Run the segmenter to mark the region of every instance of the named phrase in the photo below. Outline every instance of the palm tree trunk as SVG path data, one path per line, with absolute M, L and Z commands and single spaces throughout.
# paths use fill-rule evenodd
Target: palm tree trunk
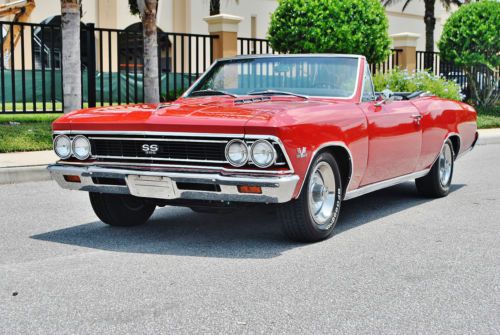
M 426 36 L 426 43 L 425 50 L 428 52 L 434 52 L 434 33 L 436 21 L 435 14 L 435 0 L 425 0 L 425 13 L 424 17 Z M 425 64 L 425 68 L 430 68 L 433 64 L 432 60 L 433 60 L 432 54 L 429 54 L 429 57 L 426 57 Z
M 65 113 L 81 108 L 81 64 L 80 41 L 80 0 L 61 0 L 61 14 L 62 46 L 62 63 L 64 74 L 63 97 Z
M 220 0 L 210 0 L 210 16 L 220 14 Z
M 143 26 L 144 52 L 144 80 L 144 102 L 149 103 L 156 103 L 160 102 L 159 89 L 158 52 L 158 51 L 156 17 L 158 0 L 138 0 L 137 2 L 141 17 Z

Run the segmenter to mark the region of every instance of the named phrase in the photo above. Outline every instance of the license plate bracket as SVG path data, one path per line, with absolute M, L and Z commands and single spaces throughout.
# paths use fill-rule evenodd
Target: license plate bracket
M 126 178 L 126 182 L 128 187 L 131 194 L 138 197 L 154 198 L 163 199 L 173 199 L 177 197 L 174 186 L 172 181 L 169 177 L 161 176 L 133 175 L 128 175 Z

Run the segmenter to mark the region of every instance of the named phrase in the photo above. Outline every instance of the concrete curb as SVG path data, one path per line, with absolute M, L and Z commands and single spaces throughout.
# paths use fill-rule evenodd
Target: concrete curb
M 500 144 L 500 136 L 498 135 L 489 135 L 480 134 L 478 140 L 476 144 L 479 145 L 498 144 Z
M 47 165 L 38 165 L 36 166 L 10 167 L 6 168 L 0 168 L 0 185 L 7 184 L 22 183 L 26 182 L 45 181 L 51 180 L 51 176 L 47 169 Z

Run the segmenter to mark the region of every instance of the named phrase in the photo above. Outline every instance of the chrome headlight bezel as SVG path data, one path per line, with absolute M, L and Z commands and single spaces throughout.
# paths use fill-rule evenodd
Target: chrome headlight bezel
M 250 152 L 250 156 L 253 163 L 255 165 L 260 168 L 267 168 L 275 164 L 277 157 L 277 152 L 272 143 L 266 140 L 261 139 L 254 142 L 251 147 Z M 257 145 L 259 145 L 260 144 L 264 144 L 269 146 L 270 151 L 272 155 L 272 159 L 268 162 L 266 164 L 262 164 L 256 161 L 254 151 Z
M 57 156 L 62 159 L 67 159 L 71 157 L 72 153 L 72 142 L 70 138 L 66 135 L 59 135 L 55 137 L 53 141 L 53 149 Z M 67 141 L 68 145 L 67 146 L 69 150 L 67 155 L 62 155 L 58 150 L 58 142 L 63 140 Z
M 78 136 L 73 137 L 71 145 L 71 150 L 74 157 L 80 160 L 85 160 L 91 156 L 91 145 L 89 140 L 86 136 L 80 135 L 76 135 Z M 77 153 L 78 149 L 76 146 L 78 143 L 78 141 L 83 141 L 81 140 L 85 141 L 88 149 L 86 151 L 84 155 L 80 155 Z
M 248 163 L 249 157 L 249 152 L 247 144 L 243 141 L 238 139 L 234 139 L 232 140 L 226 144 L 225 151 L 225 157 L 229 164 L 230 164 L 235 167 L 241 167 Z M 243 152 L 244 159 L 239 162 L 237 162 L 231 159 L 229 153 L 230 147 L 235 144 L 238 144 L 242 146 L 245 150 Z

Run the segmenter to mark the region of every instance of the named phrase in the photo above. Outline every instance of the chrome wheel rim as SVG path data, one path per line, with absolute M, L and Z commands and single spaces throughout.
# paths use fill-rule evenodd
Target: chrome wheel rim
M 325 162 L 320 162 L 315 167 L 311 175 L 308 189 L 309 211 L 316 224 L 320 229 L 330 221 L 336 201 L 336 185 L 334 173 L 330 165 Z
M 446 186 L 449 182 L 451 177 L 452 170 L 453 158 L 452 150 L 449 144 L 446 144 L 443 148 L 440 154 L 439 161 L 439 175 L 440 181 L 442 186 Z

